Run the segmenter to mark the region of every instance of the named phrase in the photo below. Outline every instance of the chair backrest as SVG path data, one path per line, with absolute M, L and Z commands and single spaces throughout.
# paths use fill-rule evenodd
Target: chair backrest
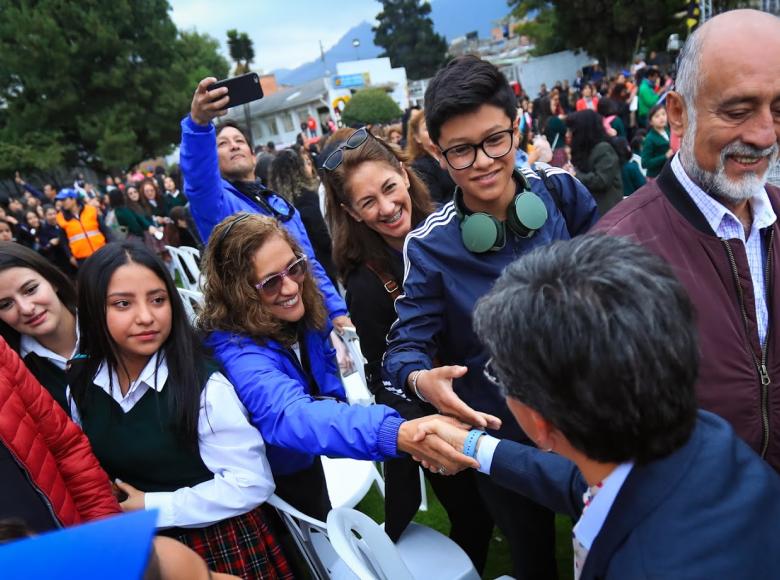
M 377 578 L 381 580 L 412 580 L 413 576 L 401 558 L 397 548 L 379 525 L 366 515 L 353 509 L 345 508 L 335 508 L 328 513 L 327 528 L 331 543 L 337 554 L 359 578 Z
M 173 263 L 174 268 L 179 274 L 180 280 L 186 290 L 200 290 L 200 282 L 201 274 L 198 262 L 200 255 L 197 249 L 191 248 L 185 246 L 177 248 L 172 246 L 166 246 L 167 251 L 170 253 Z
M 189 290 L 182 288 L 176 288 L 182 300 L 185 311 L 191 324 L 195 324 L 200 307 L 202 307 L 205 298 L 201 292 L 194 290 Z
M 268 499 L 267 503 L 274 507 L 288 529 L 300 552 L 307 564 L 313 577 L 317 580 L 329 580 L 333 578 L 346 579 L 355 577 L 348 571 L 349 566 L 341 560 L 331 544 L 328 536 L 326 524 L 301 512 L 275 494 Z

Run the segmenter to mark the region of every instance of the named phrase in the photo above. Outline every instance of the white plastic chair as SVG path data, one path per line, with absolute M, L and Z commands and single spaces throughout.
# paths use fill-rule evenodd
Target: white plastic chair
M 358 578 L 342 560 L 331 545 L 325 523 L 305 515 L 275 494 L 268 499 L 268 503 L 276 509 L 280 517 L 290 532 L 297 546 L 315 579 L 320 580 L 334 579 L 341 580 L 354 580 Z
M 176 288 L 182 300 L 186 314 L 191 324 L 195 324 L 198 314 L 198 309 L 203 306 L 204 297 L 201 292 L 194 290 L 189 290 L 181 288 Z
M 380 492 L 384 497 L 384 481 L 375 464 L 371 461 L 346 458 L 331 458 L 323 456 L 322 461 L 328 492 L 332 507 L 344 507 L 353 508 L 365 497 L 372 485 L 376 484 Z
M 465 552 L 451 540 L 433 529 L 414 523 L 410 524 L 397 543 L 393 543 L 380 527 L 369 517 L 353 509 L 340 508 L 331 510 L 327 519 L 327 529 L 331 544 L 338 555 L 361 579 L 370 578 L 393 580 L 478 580 L 479 576 Z
M 200 291 L 201 274 L 198 262 L 200 258 L 200 254 L 197 249 L 183 246 L 178 248 L 171 246 L 165 246 L 172 259 L 174 270 L 178 272 L 182 283 L 185 289 L 189 290 Z

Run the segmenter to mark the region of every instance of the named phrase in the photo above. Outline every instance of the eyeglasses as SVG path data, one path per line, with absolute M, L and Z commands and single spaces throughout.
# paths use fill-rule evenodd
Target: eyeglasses
M 513 145 L 513 136 L 514 128 L 510 127 L 509 129 L 497 132 L 487 136 L 484 140 L 477 144 L 466 143 L 457 145 L 441 151 L 447 162 L 454 170 L 462 170 L 472 166 L 476 160 L 477 154 L 477 150 L 480 149 L 489 157 L 494 159 L 502 157 L 509 153 Z
M 307 270 L 307 263 L 306 256 L 301 256 L 282 271 L 265 278 L 259 283 L 255 285 L 255 288 L 267 296 L 270 297 L 276 296 L 281 290 L 284 278 L 288 277 L 299 285 L 303 281 Z
M 328 156 L 322 164 L 322 168 L 327 171 L 333 171 L 340 166 L 343 160 L 344 150 L 349 150 L 358 148 L 367 140 L 370 134 L 366 127 L 362 127 L 356 131 L 340 146 Z
M 491 383 L 500 388 L 503 387 L 502 383 L 498 377 L 494 367 L 494 363 L 492 357 L 487 361 L 483 370 L 483 374 Z
M 250 217 L 251 213 L 243 213 L 231 222 L 223 231 L 220 235 L 216 242 L 215 251 L 215 255 L 220 255 L 222 245 L 234 226 L 244 220 Z

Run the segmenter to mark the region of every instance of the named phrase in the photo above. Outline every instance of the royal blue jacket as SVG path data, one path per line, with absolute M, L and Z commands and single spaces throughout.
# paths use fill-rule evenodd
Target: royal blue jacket
M 580 579 L 684 579 L 717 578 L 741 579 L 776 578 L 780 576 L 780 538 L 777 528 L 780 517 L 780 477 L 735 434 L 727 422 L 712 413 L 699 411 L 695 428 L 688 442 L 668 456 L 644 465 L 634 465 L 618 494 L 588 554 Z M 583 494 L 588 486 L 576 465 L 563 457 L 509 441 L 503 441 L 495 448 L 490 475 L 494 481 L 556 512 L 578 519 L 583 509 Z
M 403 420 L 395 410 L 383 405 L 351 406 L 347 404 L 328 330 L 324 331 L 307 331 L 305 335 L 310 371 L 308 378 L 295 353 L 272 340 L 262 345 L 246 336 L 220 331 L 210 333 L 207 342 L 249 413 L 251 423 L 262 433 L 272 471 L 275 475 L 287 475 L 309 467 L 317 456 L 322 455 L 379 461 L 397 456 L 397 434 Z M 316 388 L 310 384 L 309 377 L 315 381 Z
M 407 236 L 404 246 L 404 273 L 403 294 L 394 302 L 398 318 L 388 334 L 388 348 L 384 357 L 385 380 L 391 388 L 404 389 L 411 370 L 433 368 L 432 358 L 437 357 L 439 365 L 462 365 L 468 367 L 467 375 L 454 381 L 455 392 L 474 409 L 495 415 L 502 419 L 503 425 L 499 433 L 504 438 L 528 441 L 512 417 L 499 389 L 482 375 L 488 355 L 472 329 L 472 314 L 476 301 L 488 291 L 507 265 L 527 252 L 556 240 L 565 240 L 588 229 L 597 219 L 596 203 L 586 188 L 569 174 L 559 169 L 548 169 L 549 178 L 558 186 L 561 211 L 539 176 L 529 170 L 522 170 L 532 190 L 543 199 L 548 211 L 547 223 L 530 238 L 520 238 L 507 230 L 507 243 L 501 250 L 479 254 L 468 251 L 462 242 L 459 219 L 452 200 L 430 216 Z
M 190 210 L 203 241 L 207 241 L 214 227 L 225 218 L 240 211 L 270 215 L 267 211 L 253 202 L 220 175 L 218 160 L 215 127 L 210 123 L 206 126 L 197 125 L 188 115 L 181 121 L 182 137 L 180 152 L 180 165 L 184 181 L 185 194 L 190 204 Z M 347 313 L 346 305 L 317 260 L 300 216 L 296 210 L 292 219 L 282 223 L 305 252 L 325 301 L 331 319 Z M 274 193 L 270 193 L 267 198 L 270 205 L 284 214 L 289 210 L 284 200 Z

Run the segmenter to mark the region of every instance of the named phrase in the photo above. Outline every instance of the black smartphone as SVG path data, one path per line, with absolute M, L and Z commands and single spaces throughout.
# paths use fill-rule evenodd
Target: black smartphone
M 263 98 L 264 94 L 261 85 L 259 75 L 253 71 L 239 76 L 226 79 L 214 83 L 207 88 L 210 91 L 220 87 L 228 87 L 228 92 L 229 102 L 226 108 L 230 108 Z

